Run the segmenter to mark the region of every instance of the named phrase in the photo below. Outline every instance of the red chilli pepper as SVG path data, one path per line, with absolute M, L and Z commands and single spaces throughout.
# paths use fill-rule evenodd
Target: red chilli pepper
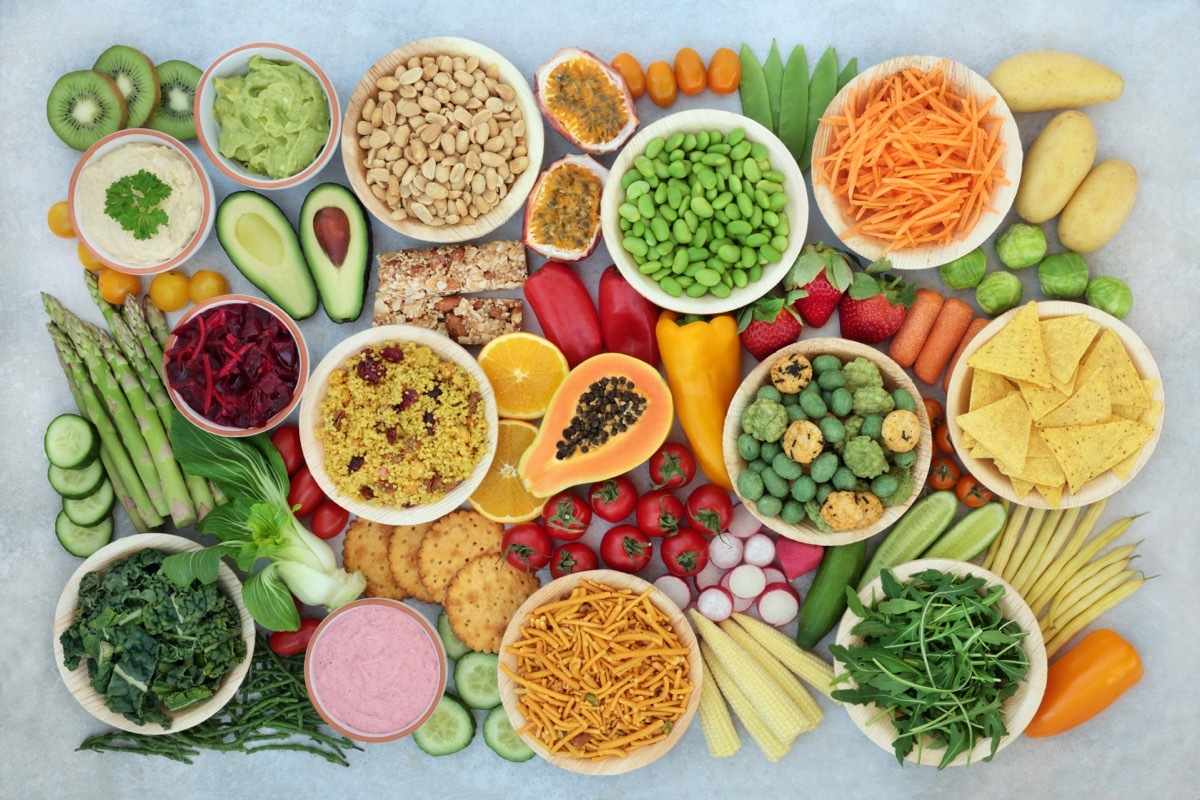
M 543 334 L 563 352 L 571 368 L 603 351 L 601 327 L 596 308 L 586 287 L 578 275 L 572 268 L 556 262 L 548 262 L 527 278 L 524 292 L 543 330 Z
M 605 350 L 625 354 L 657 367 L 659 363 L 659 356 L 656 329 L 660 309 L 639 293 L 620 273 L 615 266 L 609 266 L 603 273 L 599 281 L 598 302 L 601 328 Z

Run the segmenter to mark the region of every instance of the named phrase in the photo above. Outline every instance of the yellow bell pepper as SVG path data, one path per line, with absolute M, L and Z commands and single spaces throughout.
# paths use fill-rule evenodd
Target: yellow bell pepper
M 710 482 L 732 491 L 733 485 L 725 465 L 722 445 L 725 416 L 734 395 L 740 384 L 740 360 L 741 346 L 734 317 L 729 314 L 714 315 L 708 322 L 702 318 L 680 324 L 680 315 L 672 311 L 663 311 L 656 325 L 657 340 L 677 415 L 699 466 Z

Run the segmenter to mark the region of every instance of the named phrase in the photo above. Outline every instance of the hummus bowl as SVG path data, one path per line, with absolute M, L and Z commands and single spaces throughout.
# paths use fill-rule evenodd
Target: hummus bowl
M 129 129 L 113 133 L 94 144 L 80 159 L 71 176 L 68 194 L 70 220 L 80 242 L 101 264 L 120 272 L 137 275 L 153 275 L 179 267 L 198 251 L 209 235 L 213 222 L 213 186 L 199 160 L 178 140 L 161 132 L 145 129 Z M 168 214 L 168 223 L 149 239 L 138 240 L 104 212 L 107 189 L 116 181 L 144 169 L 171 186 L 171 194 L 158 206 Z

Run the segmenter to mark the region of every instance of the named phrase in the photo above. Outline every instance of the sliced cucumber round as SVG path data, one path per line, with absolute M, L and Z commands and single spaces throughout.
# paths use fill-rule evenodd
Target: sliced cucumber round
M 56 537 L 62 546 L 73 555 L 85 558 L 90 556 L 111 541 L 114 528 L 111 514 L 95 525 L 89 526 L 80 526 L 71 521 L 64 511 L 60 511 L 56 519 L 55 526 Z
M 50 463 L 64 469 L 75 469 L 85 466 L 97 457 L 100 445 L 98 434 L 89 421 L 75 414 L 62 414 L 51 421 L 46 430 L 44 438 L 44 449 Z
M 497 707 L 488 714 L 483 724 L 483 737 L 486 744 L 500 757 L 511 762 L 523 762 L 532 759 L 535 753 L 516 733 L 503 707 Z
M 93 493 L 82 498 L 63 498 L 63 511 L 73 524 L 85 527 L 90 527 L 98 524 L 106 517 L 110 515 L 115 503 L 115 495 L 111 484 L 106 478 Z
M 456 662 L 454 673 L 455 688 L 464 702 L 471 708 L 484 709 L 491 709 L 499 706 L 501 701 L 498 683 L 498 656 L 490 653 L 468 652 Z
M 476 723 L 469 709 L 454 695 L 446 693 L 442 697 L 431 716 L 412 735 L 414 741 L 421 750 L 432 756 L 443 756 L 457 752 L 467 747 L 473 739 L 476 728 Z
M 437 630 L 443 644 L 447 657 L 456 661 L 471 650 L 461 641 L 453 631 L 450 625 L 447 614 L 443 611 L 439 615 L 437 622 Z
M 963 561 L 969 561 L 988 548 L 1003 529 L 1007 521 L 1007 513 L 1001 504 L 993 502 L 973 510 L 962 518 L 933 544 L 920 558 L 942 558 Z
M 98 457 L 85 466 L 74 469 L 67 469 L 51 464 L 48 469 L 48 480 L 54 490 L 63 498 L 81 498 L 90 495 L 96 491 L 105 477 L 103 466 Z

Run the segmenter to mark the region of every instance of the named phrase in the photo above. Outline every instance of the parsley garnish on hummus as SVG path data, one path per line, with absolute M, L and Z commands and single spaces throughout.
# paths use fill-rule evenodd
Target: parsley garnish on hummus
M 155 174 L 143 169 L 132 175 L 127 175 L 112 183 L 105 192 L 105 213 L 120 224 L 122 229 L 133 233 L 135 239 L 146 240 L 155 235 L 160 227 L 169 225 L 169 216 L 159 205 L 171 195 L 173 188 L 159 179 Z

